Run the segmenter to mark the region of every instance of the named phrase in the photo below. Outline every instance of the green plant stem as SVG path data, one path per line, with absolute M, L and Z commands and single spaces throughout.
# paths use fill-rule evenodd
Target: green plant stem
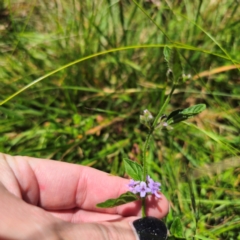
M 145 142 L 144 144 L 143 153 L 143 162 L 142 160 L 143 168 L 143 181 L 145 181 L 147 176 L 147 160 L 146 153 L 147 155 L 147 150 L 149 143 L 151 137 L 156 126 L 158 122 L 158 120 L 163 113 L 166 107 L 170 100 L 172 95 L 175 88 L 175 84 L 173 84 L 170 94 L 169 94 L 164 103 L 160 109 L 150 129 Z
M 142 160 L 143 168 L 143 179 L 141 180 L 146 181 L 147 175 L 147 157 L 146 157 L 148 145 L 149 145 L 149 141 L 152 135 L 154 129 L 151 128 L 147 136 L 146 140 L 144 144 L 143 155 L 143 162 Z
M 146 211 L 145 198 L 142 198 L 142 217 L 146 217 Z
M 152 129 L 154 130 L 157 124 L 158 120 L 163 113 L 165 109 L 167 106 L 167 105 L 170 101 L 172 95 L 175 89 L 175 84 L 173 84 L 171 91 L 166 99 L 164 103 L 160 109 L 157 116 L 156 117 L 152 125 Z
M 153 133 L 158 122 L 158 120 L 163 113 L 166 107 L 170 100 L 172 95 L 175 88 L 175 84 L 173 84 L 170 94 L 169 94 L 164 103 L 160 109 L 150 129 L 145 142 L 144 144 L 143 153 L 143 159 L 142 163 L 143 167 L 143 181 L 146 181 L 147 175 L 148 174 L 147 171 L 147 151 L 149 144 L 150 139 Z M 145 207 L 145 198 L 143 198 L 142 201 L 142 217 L 146 216 Z

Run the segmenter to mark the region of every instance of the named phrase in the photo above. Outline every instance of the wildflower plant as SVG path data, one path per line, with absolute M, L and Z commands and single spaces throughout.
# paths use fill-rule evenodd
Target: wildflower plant
M 179 109 L 175 110 L 168 115 L 164 114 L 166 108 L 170 100 L 175 89 L 179 84 L 184 82 L 186 78 L 182 70 L 180 55 L 177 49 L 173 48 L 164 48 L 164 56 L 166 61 L 168 65 L 167 76 L 167 80 L 172 84 L 170 92 L 155 118 L 149 110 L 145 109 L 140 117 L 140 122 L 147 127 L 148 133 L 143 147 L 142 154 L 142 159 L 141 164 L 126 158 L 123 159 L 126 173 L 131 178 L 128 185 L 129 191 L 121 195 L 115 199 L 109 199 L 104 202 L 97 204 L 97 207 L 104 208 L 108 208 L 117 206 L 138 200 L 142 200 L 142 217 L 146 217 L 145 200 L 148 195 L 153 195 L 157 198 L 161 198 L 161 183 L 153 180 L 148 174 L 147 169 L 147 151 L 149 144 L 150 139 L 153 135 L 154 131 L 158 131 L 163 129 L 172 130 L 172 125 L 176 124 L 200 113 L 206 108 L 205 104 L 199 104 L 183 109 Z

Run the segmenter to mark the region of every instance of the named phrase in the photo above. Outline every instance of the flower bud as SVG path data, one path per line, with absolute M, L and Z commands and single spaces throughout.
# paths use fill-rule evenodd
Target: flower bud
M 143 115 L 140 115 L 140 123 L 144 125 L 149 128 L 150 128 L 154 120 L 154 118 L 152 114 L 146 109 L 143 111 Z

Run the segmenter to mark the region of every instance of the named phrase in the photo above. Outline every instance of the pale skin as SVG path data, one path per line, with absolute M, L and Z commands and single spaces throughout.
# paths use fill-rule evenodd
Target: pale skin
M 129 180 L 114 176 L 108 174 L 92 168 L 78 165 L 50 160 L 32 158 L 28 157 L 15 156 L 15 157 L 0 153 L 0 239 L 7 239 L 28 240 L 32 239 L 67 240 L 90 240 L 94 239 L 101 240 L 136 240 L 137 238 L 131 223 L 135 220 L 141 217 L 141 205 L 140 201 L 126 204 L 118 207 L 105 209 L 97 208 L 96 204 L 104 201 L 110 198 L 116 198 L 121 194 L 129 190 L 127 186 Z M 169 205 L 163 193 L 161 199 L 149 196 L 147 200 L 147 215 L 162 218 L 168 213 Z

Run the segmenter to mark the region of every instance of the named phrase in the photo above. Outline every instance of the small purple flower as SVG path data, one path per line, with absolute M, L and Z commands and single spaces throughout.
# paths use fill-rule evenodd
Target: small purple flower
M 129 190 L 130 191 L 135 194 L 137 193 L 137 191 L 136 186 L 141 182 L 139 181 L 135 181 L 132 179 L 130 179 L 130 183 L 128 184 Z
M 136 181 L 132 179 L 130 179 L 130 181 L 128 185 L 130 191 L 135 194 L 139 193 L 142 198 L 146 196 L 149 193 L 154 194 L 157 198 L 161 198 L 161 195 L 158 193 L 160 190 L 161 183 L 157 182 L 156 182 L 148 176 L 147 175 L 147 180 L 146 182 L 142 181 Z
M 141 181 L 136 181 L 132 179 L 130 179 L 130 183 L 127 185 L 130 187 L 134 187 Z
M 149 177 L 151 176 L 147 176 L 148 187 L 150 188 L 151 193 L 155 195 L 157 198 L 161 198 L 161 195 L 157 192 L 160 191 L 160 189 L 161 183 L 157 182 L 153 182 L 155 181 Z
M 147 193 L 151 191 L 152 190 L 148 187 L 147 186 L 146 182 L 141 181 L 139 185 L 137 185 L 135 189 L 136 189 L 139 194 L 140 192 L 140 197 L 142 197 L 142 198 L 146 196 Z
M 151 178 L 148 174 L 147 178 L 147 182 L 149 183 L 154 180 L 152 179 Z

